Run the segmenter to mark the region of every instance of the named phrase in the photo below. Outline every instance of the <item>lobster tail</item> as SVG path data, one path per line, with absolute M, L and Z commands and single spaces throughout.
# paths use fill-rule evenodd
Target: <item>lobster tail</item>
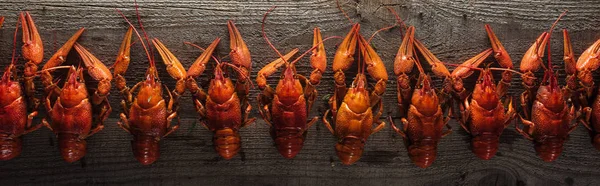
M 22 139 L 19 137 L 15 138 L 11 138 L 7 136 L 0 136 L 0 161 L 3 161 L 12 159 L 20 155 L 20 154 L 22 150 Z
M 563 144 L 565 140 L 560 138 L 549 138 L 541 142 L 536 141 L 535 144 L 535 149 L 537 154 L 543 161 L 547 162 L 551 162 L 555 160 L 559 157 L 563 150 Z
M 596 133 L 593 137 L 592 141 L 593 145 L 596 149 L 600 151 L 600 134 L 598 133 Z
M 75 134 L 63 133 L 59 133 L 58 136 L 59 147 L 62 156 L 66 162 L 71 163 L 77 161 L 86 155 L 86 142 L 83 138 L 82 140 L 79 135 Z
M 213 138 L 213 142 L 215 147 L 215 149 L 219 154 L 221 156 L 225 159 L 228 160 L 232 158 L 238 153 L 241 147 L 241 142 L 240 137 L 238 132 L 228 128 L 225 129 L 217 130 Z
M 132 150 L 136 159 L 142 164 L 144 165 L 148 165 L 153 163 L 154 162 L 158 159 L 160 155 L 159 146 L 159 142 L 155 137 L 146 135 L 134 135 L 134 140 L 132 140 Z
M 350 165 L 354 163 L 360 159 L 364 150 L 364 147 L 365 143 L 360 139 L 356 137 L 350 136 L 346 136 L 348 137 L 345 137 L 336 144 L 335 148 L 338 156 L 344 165 Z
M 284 157 L 288 159 L 294 158 L 300 151 L 302 149 L 305 138 L 305 134 L 301 130 L 289 129 L 279 130 L 273 135 L 276 147 L 279 153 Z
M 488 160 L 495 156 L 498 150 L 499 138 L 497 135 L 491 134 L 484 134 L 482 135 L 474 136 L 472 139 L 472 150 L 475 155 L 481 159 L 486 160 Z

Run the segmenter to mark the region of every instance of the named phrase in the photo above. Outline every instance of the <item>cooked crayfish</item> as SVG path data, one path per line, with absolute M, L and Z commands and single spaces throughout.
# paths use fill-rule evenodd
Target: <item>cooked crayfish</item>
M 33 104 L 33 102 L 26 100 L 23 94 L 23 90 L 18 80 L 16 63 L 18 61 L 16 57 L 16 43 L 19 20 L 16 25 L 14 38 L 13 41 L 13 52 L 11 62 L 4 72 L 0 81 L 0 160 L 9 160 L 18 156 L 22 150 L 22 141 L 21 136 L 38 129 L 43 125 L 38 125 L 32 126 L 32 120 L 38 114 L 37 110 L 37 106 L 32 107 L 32 111 L 28 111 L 28 105 Z M 4 20 L 4 17 L 0 17 L 0 28 Z
M 432 86 L 430 77 L 423 70 L 417 56 L 413 56 L 417 67 L 420 73 L 417 85 L 412 93 L 410 104 L 407 111 L 406 117 L 402 118 L 403 127 L 397 128 L 391 116 L 388 117 L 390 124 L 395 131 L 403 137 L 410 158 L 416 165 L 422 168 L 428 167 L 435 161 L 437 154 L 437 146 L 441 138 L 451 133 L 451 128 L 447 123 L 450 117 L 444 117 L 444 113 L 441 104 L 441 100 Z M 431 64 L 444 66 L 430 51 L 414 38 L 414 27 L 410 26 L 407 30 L 404 40 L 408 43 L 414 43 L 414 45 L 406 45 L 406 47 L 416 46 L 425 59 Z M 439 73 L 447 68 L 432 65 L 433 71 Z M 414 51 L 414 49 L 408 49 L 404 51 Z M 449 129 L 444 131 L 444 126 Z M 408 55 L 408 53 L 403 53 L 403 55 Z M 445 75 L 450 73 L 441 73 Z
M 520 117 L 524 127 L 520 129 L 517 122 L 515 129 L 526 138 L 533 141 L 537 154 L 542 160 L 547 162 L 556 160 L 563 151 L 563 145 L 567 138 L 570 132 L 574 130 L 579 123 L 572 125 L 572 121 L 579 118 L 579 113 L 574 106 L 569 107 L 567 100 L 564 94 L 564 90 L 559 86 L 557 77 L 554 73 L 551 63 L 550 47 L 548 43 L 548 64 L 545 70 L 542 82 L 538 89 L 530 108 L 527 96 L 533 97 L 532 92 L 528 89 L 535 88 L 528 86 L 534 84 L 525 84 L 527 89 L 521 96 L 521 103 L 525 112 L 526 118 Z M 555 25 L 566 12 L 564 12 L 552 26 L 549 32 L 543 32 L 537 40 L 527 52 L 523 58 L 521 67 L 527 67 L 521 70 L 533 76 L 534 69 L 538 69 L 541 64 L 544 51 L 544 47 L 549 40 Z
M 125 16 L 121 14 L 130 27 L 126 33 L 120 48 L 115 65 L 114 71 L 117 87 L 124 98 L 121 104 L 123 111 L 120 115 L 120 120 L 117 125 L 133 136 L 132 145 L 132 150 L 135 157 L 140 163 L 146 165 L 151 164 L 159 158 L 160 152 L 159 141 L 178 129 L 179 125 L 171 125 L 171 121 L 177 117 L 177 110 L 172 109 L 178 100 L 173 95 L 165 85 L 169 98 L 168 104 L 163 97 L 163 85 L 160 81 L 154 59 L 151 52 L 148 38 L 143 39 L 138 32 Z M 149 63 L 149 67 L 145 75 L 145 80 L 139 82 L 135 85 L 131 89 L 127 87 L 124 76 L 130 61 L 130 55 L 131 38 L 134 31 L 146 53 Z M 177 59 L 157 38 L 151 41 L 167 66 L 167 70 L 171 76 L 178 80 L 183 79 L 187 74 Z M 146 34 L 140 21 L 140 26 L 145 37 Z M 133 95 L 137 89 L 137 94 L 134 100 Z M 180 64 L 172 67 L 168 64 Z M 172 92 L 179 92 L 178 87 Z M 176 86 L 182 85 L 179 81 Z
M 42 80 L 47 93 L 45 103 L 48 114 L 51 120 L 49 123 L 46 118 L 41 122 L 57 135 L 62 156 L 68 162 L 73 162 L 82 158 L 86 153 L 86 138 L 98 132 L 104 128 L 104 122 L 112 110 L 108 102 L 107 97 L 112 77 L 107 67 L 87 50 L 76 41 L 83 32 L 83 27 L 66 42 L 43 67 Z M 67 78 L 62 88 L 58 87 L 52 80 L 53 78 L 48 69 L 56 67 L 66 61 L 66 56 L 72 48 L 75 48 L 82 60 L 89 75 L 94 79 L 99 81 L 97 89 L 91 101 L 90 100 L 83 76 L 83 70 L 80 68 L 71 67 Z M 92 130 L 93 120 L 93 114 L 92 103 L 95 108 L 100 108 L 96 127 Z
M 219 42 L 220 38 L 215 39 L 194 62 L 187 72 L 186 85 L 187 89 L 191 92 L 197 111 L 201 117 L 201 122 L 204 127 L 214 133 L 213 140 L 215 149 L 220 156 L 228 160 L 234 157 L 241 150 L 241 139 L 239 133 L 240 129 L 253 123 L 256 119 L 248 117 L 252 107 L 248 102 L 247 95 L 250 87 L 249 74 L 251 67 L 250 53 L 243 40 L 239 31 L 231 19 L 228 23 L 228 27 L 230 38 L 230 46 L 231 50 L 230 55 L 232 62 L 221 62 L 213 57 L 217 65 L 214 70 L 214 77 L 210 82 L 207 94 L 198 85 L 195 79 L 204 73 L 207 64 L 211 58 L 215 49 Z M 237 80 L 235 86 L 230 77 L 225 74 L 227 71 L 227 67 L 229 67 L 237 72 Z
M 265 15 L 263 19 L 263 37 L 272 49 L 277 53 L 280 58 L 270 63 L 264 67 L 258 72 L 257 83 L 262 92 L 258 97 L 259 109 L 262 117 L 270 127 L 270 133 L 280 154 L 286 158 L 290 159 L 296 156 L 303 146 L 306 136 L 306 131 L 317 121 L 318 117 L 314 117 L 307 122 L 308 115 L 317 96 L 317 91 L 314 87 L 319 83 L 327 65 L 325 49 L 319 28 L 314 28 L 313 35 L 313 47 L 292 62 L 289 62 L 292 56 L 298 52 L 298 49 L 294 49 L 284 56 L 271 44 L 264 31 L 264 27 L 267 14 L 274 9 L 270 9 Z M 313 69 L 309 79 L 297 73 L 295 65 L 300 59 L 310 51 L 313 52 L 310 59 L 310 63 Z M 280 79 L 275 89 L 271 88 L 265 80 L 283 66 L 285 66 Z
M 386 83 L 388 77 L 386 69 L 378 55 L 368 42 L 359 34 L 360 24 L 355 24 L 339 46 L 334 58 L 333 67 L 336 88 L 333 96 L 329 99 L 330 109 L 326 111 L 323 117 L 323 121 L 325 125 L 338 139 L 335 149 L 343 164 L 349 165 L 354 163 L 359 160 L 362 155 L 366 141 L 369 136 L 379 131 L 385 127 L 385 122 L 379 121 L 383 108 L 383 104 L 381 101 L 381 96 L 384 92 Z M 358 61 L 359 70 L 350 88 L 346 89 L 345 76 L 343 71 L 349 69 L 354 61 L 354 53 L 357 47 L 359 48 L 359 56 L 364 58 Z M 365 74 L 365 69 L 377 82 L 370 94 L 367 88 L 367 78 Z M 332 119 L 335 126 L 335 130 L 330 124 L 328 120 L 329 111 L 332 113 Z M 372 128 L 373 124 L 378 124 L 376 128 Z

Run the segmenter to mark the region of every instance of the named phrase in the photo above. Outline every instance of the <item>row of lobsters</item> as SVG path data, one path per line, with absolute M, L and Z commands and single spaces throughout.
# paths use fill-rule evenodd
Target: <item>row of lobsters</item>
M 178 129 L 179 124 L 171 125 L 173 120 L 178 121 L 179 99 L 186 91 L 190 92 L 202 125 L 214 133 L 213 139 L 215 150 L 225 159 L 232 159 L 241 149 L 240 129 L 256 121 L 248 116 L 252 108 L 248 95 L 254 83 L 250 78 L 252 62 L 249 50 L 232 20 L 227 22 L 231 52 L 223 58 L 215 57 L 214 52 L 221 40 L 217 38 L 205 48 L 187 43 L 204 51 L 187 70 L 169 49 L 157 38 L 150 39 L 144 30 L 138 14 L 140 32 L 123 14 L 118 12 L 129 25 L 112 68 L 107 67 L 77 40 L 84 33 L 84 28 L 79 29 L 38 71 L 44 57 L 41 37 L 30 14 L 25 12 L 20 14 L 15 31 L 13 56 L 0 81 L 0 160 L 12 159 L 20 154 L 22 145 L 21 136 L 44 126 L 56 133 L 62 157 L 68 162 L 78 161 L 86 154 L 86 139 L 104 128 L 104 123 L 112 110 L 107 98 L 113 82 L 120 93 L 122 110 L 118 126 L 133 136 L 132 145 L 134 155 L 141 164 L 151 164 L 159 158 L 159 141 Z M 520 116 L 521 122 L 516 122 L 516 131 L 534 142 L 536 152 L 545 161 L 553 161 L 561 154 L 566 137 L 579 123 L 583 123 L 591 132 L 595 146 L 600 150 L 600 101 L 596 96 L 592 74 L 600 65 L 600 39 L 588 49 L 576 61 L 567 31 L 563 30 L 567 85 L 561 88 L 552 65 L 549 50 L 547 64 L 543 66 L 543 57 L 557 20 L 548 31 L 541 34 L 526 53 L 521 62 L 519 72 L 514 70 L 513 62 L 489 25 L 484 26 L 492 47 L 457 66 L 451 73 L 445 65 L 453 65 L 441 61 L 415 37 L 415 26 L 407 27 L 396 14 L 397 22 L 391 27 L 401 26 L 402 40 L 394 61 L 394 73 L 397 77 L 397 99 L 402 126 L 397 126 L 392 117 L 388 117 L 393 130 L 403 137 L 409 156 L 418 167 L 428 167 L 436 160 L 437 146 L 441 138 L 452 133 L 448 121 L 453 118 L 472 136 L 472 151 L 482 159 L 490 159 L 497 153 L 500 134 L 517 116 L 511 96 L 507 94 L 514 73 L 521 74 L 525 91 L 519 96 L 522 109 Z M 385 92 L 388 76 L 384 63 L 370 43 L 373 36 L 367 40 L 360 34 L 360 24 L 355 23 L 339 45 L 333 59 L 334 94 L 329 98 L 330 109 L 324 113 L 322 120 L 326 128 L 337 137 L 336 152 L 343 164 L 352 164 L 360 159 L 368 137 L 384 128 L 386 123 L 380 120 L 383 110 L 382 96 Z M 259 114 L 270 127 L 270 133 L 279 152 L 286 158 L 293 158 L 300 152 L 306 137 L 306 132 L 319 118 L 308 116 L 317 97 L 317 87 L 328 66 L 324 41 L 343 38 L 338 36 L 322 37 L 319 28 L 315 28 L 312 47 L 297 57 L 298 48 L 282 53 L 270 42 L 265 31 L 267 16 L 274 8 L 270 8 L 262 19 L 262 36 L 279 58 L 266 65 L 258 72 L 255 83 L 261 91 L 257 98 Z M 134 35 L 138 39 L 146 54 L 149 65 L 144 78 L 131 87 L 126 81 L 125 74 L 130 63 L 130 50 Z M 20 26 L 23 38 L 22 55 L 26 61 L 22 83 L 17 80 L 16 38 Z M 158 52 L 170 76 L 176 80 L 175 86 L 170 87 L 161 83 L 153 51 Z M 205 72 L 210 61 L 215 62 L 208 90 L 203 89 L 195 80 Z M 297 73 L 296 64 L 309 53 L 312 72 L 307 76 Z M 84 66 L 62 66 L 73 47 Z M 444 79 L 438 90 L 425 70 L 419 59 L 424 59 L 435 76 Z M 32 124 L 40 104 L 44 105 L 47 115 L 38 126 Z M 84 78 L 85 72 L 98 83 L 93 94 L 89 95 Z M 462 81 L 476 72 L 480 74 L 471 92 Z M 38 76 L 44 87 L 44 98 L 36 98 L 34 81 Z M 52 76 L 57 69 L 68 69 L 68 74 L 62 83 Z M 352 66 L 357 63 L 356 75 L 348 86 L 345 75 Z M 266 79 L 280 70 L 281 75 L 275 88 L 268 84 Z M 492 54 L 500 67 L 479 67 Z M 501 81 L 495 82 L 492 71 L 501 71 Z M 545 74 L 541 79 L 533 74 L 542 66 Z M 376 83 L 370 87 L 368 76 Z

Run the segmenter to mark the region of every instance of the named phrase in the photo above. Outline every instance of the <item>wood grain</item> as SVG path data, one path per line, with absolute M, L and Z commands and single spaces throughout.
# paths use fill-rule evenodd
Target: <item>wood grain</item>
M 0 185 L 127 184 L 145 185 L 152 184 L 187 185 L 192 184 L 217 185 L 483 185 L 600 185 L 599 154 L 592 146 L 586 130 L 582 126 L 573 132 L 560 158 L 554 163 L 544 163 L 535 154 L 532 143 L 519 136 L 511 125 L 502 135 L 499 153 L 490 161 L 479 160 L 471 153 L 467 134 L 452 120 L 451 125 L 456 131 L 441 141 L 437 161 L 428 169 L 416 168 L 409 159 L 401 138 L 388 128 L 372 136 L 368 141 L 363 158 L 353 166 L 341 166 L 333 148 L 335 139 L 320 122 L 309 131 L 304 148 L 294 160 L 285 160 L 275 150 L 266 125 L 262 120 L 241 131 L 243 143 L 240 155 L 229 161 L 222 160 L 213 150 L 210 132 L 198 125 L 189 94 L 182 98 L 182 128 L 161 142 L 161 159 L 149 166 L 142 166 L 131 155 L 130 136 L 116 126 L 119 100 L 118 92 L 114 89 L 109 99 L 115 109 L 102 132 L 88 139 L 88 153 L 84 160 L 71 164 L 65 163 L 60 156 L 55 138 L 49 130 L 42 129 L 25 136 L 23 154 L 18 158 L 0 163 Z M 341 1 L 352 20 L 361 23 L 361 34 L 370 35 L 376 30 L 394 23 L 393 17 L 383 6 L 389 6 L 397 10 L 406 23 L 416 27 L 416 34 L 441 60 L 451 63 L 459 63 L 490 47 L 483 25 L 489 22 L 517 65 L 523 54 L 539 34 L 547 29 L 563 10 L 568 9 L 570 13 L 557 25 L 570 31 L 576 56 L 600 37 L 600 4 L 594 1 L 547 1 L 439 0 L 433 1 L 405 0 Z M 230 19 L 235 21 L 252 53 L 254 72 L 275 58 L 276 54 L 268 47 L 261 36 L 260 22 L 265 11 L 272 6 L 278 6 L 269 16 L 266 31 L 278 50 L 288 51 L 296 47 L 305 50 L 311 47 L 312 27 L 319 26 L 324 36 L 345 35 L 351 25 L 331 0 L 283 1 L 202 1 L 180 0 L 147 1 L 139 1 L 142 20 L 150 37 L 158 37 L 188 67 L 201 52 L 182 43 L 186 40 L 206 47 L 216 36 L 228 41 L 226 21 Z M 46 49 L 45 60 L 80 27 L 88 28 L 79 41 L 108 66 L 114 62 L 121 38 L 128 27 L 114 9 L 119 9 L 130 19 L 136 19 L 132 1 L 92 0 L 87 2 L 68 0 L 14 1 L 8 0 L 0 4 L 0 14 L 8 18 L 0 32 L 0 63 L 3 67 L 10 62 L 13 29 L 18 11 L 30 11 L 42 35 Z M 391 79 L 384 97 L 386 112 L 396 117 L 395 79 L 392 72 L 393 59 L 401 40 L 398 27 L 375 36 L 373 44 L 384 61 Z M 147 66 L 144 54 L 138 42 L 132 48 L 132 63 L 127 75 L 130 85 L 140 80 Z M 333 82 L 332 71 L 327 71 L 319 88 L 319 98 L 311 115 L 321 116 L 327 107 L 323 97 L 331 95 Z M 562 70 L 562 37 L 557 33 L 551 42 L 553 62 Z M 522 91 L 519 78 L 515 77 L 509 94 L 516 95 Z M 159 65 L 162 81 L 171 86 L 175 83 L 164 70 L 164 65 Z M 307 75 L 311 70 L 306 58 L 298 65 L 298 72 Z M 326 42 L 330 64 L 338 41 Z M 222 42 L 218 50 L 220 57 L 229 53 L 228 42 Z M 77 55 L 69 55 L 70 64 L 78 64 Z M 209 74 L 203 76 L 201 82 L 206 89 Z M 347 74 L 348 80 L 356 74 L 353 68 Z M 279 74 L 275 74 L 268 83 L 275 83 Z M 259 90 L 252 90 L 250 97 L 255 98 Z M 252 116 L 260 117 L 254 109 Z M 560 78 L 564 78 L 564 72 L 560 71 Z

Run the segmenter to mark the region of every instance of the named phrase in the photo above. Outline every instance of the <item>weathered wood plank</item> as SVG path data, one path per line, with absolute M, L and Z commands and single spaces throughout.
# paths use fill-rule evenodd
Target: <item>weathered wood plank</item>
M 19 158 L 0 163 L 0 185 L 25 184 L 195 184 L 222 185 L 383 185 L 400 184 L 423 185 L 473 185 L 477 184 L 522 185 L 599 185 L 598 153 L 589 142 L 589 137 L 583 126 L 577 129 L 566 144 L 564 154 L 554 163 L 544 163 L 535 154 L 532 144 L 515 133 L 512 125 L 503 134 L 498 155 L 489 161 L 478 160 L 470 151 L 468 137 L 455 121 L 451 122 L 456 132 L 443 139 L 439 148 L 438 160 L 429 169 L 419 169 L 410 162 L 401 138 L 387 128 L 369 139 L 363 158 L 353 166 L 342 166 L 336 156 L 333 147 L 335 140 L 320 122 L 309 131 L 306 143 L 300 154 L 293 160 L 285 160 L 276 151 L 268 134 L 268 128 L 260 118 L 256 124 L 242 130 L 242 154 L 229 161 L 221 160 L 212 148 L 211 133 L 196 124 L 196 116 L 189 95 L 182 97 L 182 128 L 161 143 L 161 158 L 154 165 L 142 166 L 133 158 L 130 147 L 130 136 L 116 126 L 119 96 L 114 90 L 110 99 L 115 109 L 105 130 L 88 139 L 88 154 L 83 161 L 72 164 L 64 163 L 58 152 L 53 134 L 45 128 L 25 136 L 23 153 Z M 388 5 L 396 9 L 407 23 L 417 28 L 417 35 L 440 59 L 452 63 L 460 63 L 490 46 L 482 24 L 490 23 L 517 65 L 521 57 L 540 32 L 547 30 L 556 17 L 566 8 L 570 11 L 557 27 L 569 29 L 577 56 L 599 37 L 599 4 L 593 1 L 533 1 L 515 0 L 498 2 L 489 0 L 477 1 L 444 0 L 438 1 L 363 1 L 342 2 L 353 20 L 361 23 L 361 33 L 368 35 L 380 28 L 394 23 L 393 16 L 381 5 Z M 265 11 L 272 6 L 279 6 L 270 16 L 266 30 L 278 49 L 286 51 L 298 46 L 302 50 L 310 49 L 313 26 L 319 26 L 325 36 L 346 34 L 351 25 L 330 0 L 288 1 L 176 1 L 140 1 L 141 17 L 150 36 L 160 38 L 188 68 L 200 52 L 181 43 L 188 40 L 206 47 L 216 36 L 228 40 L 226 21 L 230 19 L 235 21 L 252 53 L 255 72 L 277 56 L 266 44 L 260 34 L 260 21 Z M 113 63 L 126 25 L 114 9 L 119 8 L 130 19 L 134 18 L 133 2 L 116 2 L 112 0 L 94 0 L 90 2 L 71 0 L 43 0 L 39 1 L 3 1 L 0 7 L 0 14 L 7 17 L 5 27 L 0 30 L 0 53 L 3 66 L 10 61 L 12 37 L 17 11 L 30 10 L 42 35 L 46 49 L 45 60 L 79 27 L 88 28 L 79 42 L 90 49 L 99 59 L 109 65 Z M 391 71 L 393 59 L 400 41 L 398 28 L 380 33 L 372 42 L 386 64 L 391 79 L 384 97 L 385 111 L 396 117 L 395 79 Z M 132 49 L 132 63 L 127 76 L 131 84 L 141 79 L 146 67 L 145 55 L 137 43 Z M 553 62 L 562 68 L 562 38 L 557 34 L 552 41 Z M 320 97 L 332 95 L 333 75 L 329 70 L 318 88 Z M 311 115 L 322 115 L 327 108 L 325 100 L 319 98 Z M 522 91 L 519 78 L 515 78 L 510 93 L 516 95 Z M 307 75 L 311 69 L 305 59 L 299 64 L 298 71 Z M 326 47 L 331 62 L 335 49 L 335 42 L 328 42 Z M 221 56 L 228 54 L 228 42 L 222 42 L 218 51 Z M 173 85 L 174 81 L 161 69 L 161 79 L 168 85 Z M 209 75 L 205 75 L 201 81 L 206 87 Z M 255 98 L 259 91 L 253 90 L 250 97 Z M 347 75 L 349 80 L 354 76 L 353 69 Z M 268 82 L 276 83 L 276 73 Z M 253 116 L 260 117 L 254 109 Z

